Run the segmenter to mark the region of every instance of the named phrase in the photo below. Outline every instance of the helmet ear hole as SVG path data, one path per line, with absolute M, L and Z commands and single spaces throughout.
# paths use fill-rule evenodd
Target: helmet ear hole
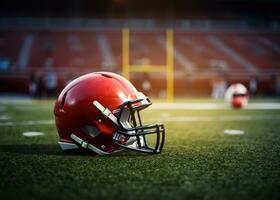
M 83 132 L 87 134 L 88 135 L 93 138 L 99 135 L 100 134 L 100 130 L 95 126 L 91 125 L 87 125 L 82 128 Z

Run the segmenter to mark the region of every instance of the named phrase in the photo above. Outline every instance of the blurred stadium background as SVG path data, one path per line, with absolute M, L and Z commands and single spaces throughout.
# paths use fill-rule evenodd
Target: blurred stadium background
M 279 199 L 280 177 L 280 122 L 280 0 L 151 0 L 87 0 L 83 1 L 65 0 L 1 0 L 0 6 L 0 199 L 146 199 Z M 166 130 L 166 140 L 163 154 L 152 156 L 127 152 L 104 157 L 78 153 L 63 153 L 57 143 L 58 138 L 53 115 L 54 99 L 68 82 L 82 74 L 96 71 L 109 71 L 121 74 L 130 79 L 135 86 L 155 102 L 151 107 L 143 112 L 143 123 L 164 123 Z M 250 92 L 250 100 L 246 109 L 232 109 L 224 102 L 223 95 L 228 85 L 238 82 L 243 83 Z
M 30 94 L 39 97 L 44 97 L 57 94 L 72 79 L 82 74 L 95 71 L 110 71 L 125 75 L 141 90 L 148 95 L 160 98 L 171 97 L 201 96 L 208 97 L 213 96 L 213 87 L 218 84 L 225 85 L 235 82 L 240 82 L 246 85 L 253 95 L 260 96 L 280 96 L 280 42 L 279 1 L 271 0 L 244 0 L 186 1 L 178 0 L 174 1 L 116 0 L 92 1 L 20 1 L 4 1 L 0 9 L 0 91 L 2 95 L 18 94 L 25 95 Z M 166 30 L 173 34 L 168 38 Z M 172 43 L 168 52 L 168 41 Z M 37 92 L 33 87 L 37 84 Z M 162 83 L 167 81 L 167 85 Z

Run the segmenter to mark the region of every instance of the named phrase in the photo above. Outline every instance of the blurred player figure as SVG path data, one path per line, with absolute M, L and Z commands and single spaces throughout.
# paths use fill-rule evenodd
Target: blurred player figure
M 36 76 L 34 72 L 31 72 L 29 79 L 29 94 L 31 97 L 35 97 L 37 92 L 37 80 Z
M 258 81 L 256 77 L 252 77 L 250 80 L 249 85 L 250 93 L 252 96 L 256 96 L 257 95 L 258 85 Z
M 48 97 L 54 97 L 56 96 L 57 84 L 57 75 L 53 70 L 49 69 L 46 74 L 45 77 L 44 82 L 46 90 L 46 93 Z
M 151 85 L 150 78 L 148 73 L 144 73 L 143 78 L 143 80 L 141 84 L 142 90 L 147 96 L 150 96 Z
M 36 72 L 34 75 L 34 79 L 36 86 L 37 87 L 32 89 L 35 89 L 34 97 L 37 98 L 42 98 L 44 91 L 44 85 L 43 76 L 43 72 L 41 69 L 37 71 Z
M 216 99 L 220 99 L 224 97 L 226 91 L 227 85 L 227 83 L 224 78 L 221 77 L 213 80 L 212 81 L 212 92 L 211 94 L 212 98 Z
M 43 95 L 44 91 L 44 87 L 43 74 L 42 70 L 39 70 L 35 72 L 31 72 L 30 76 L 29 77 L 29 83 L 28 85 L 29 89 L 29 93 L 31 97 L 37 98 L 41 98 Z

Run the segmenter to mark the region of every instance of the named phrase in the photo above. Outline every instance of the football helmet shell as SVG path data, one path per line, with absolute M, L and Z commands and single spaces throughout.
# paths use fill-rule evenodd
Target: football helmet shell
M 95 72 L 80 77 L 74 80 L 65 87 L 59 96 L 54 107 L 54 112 L 57 130 L 59 135 L 59 144 L 63 150 L 78 149 L 85 149 L 100 155 L 109 154 L 124 149 L 128 149 L 146 153 L 160 153 L 164 144 L 165 130 L 163 124 L 143 125 L 140 115 L 140 111 L 151 105 L 151 101 L 134 87 L 129 81 L 119 75 L 108 72 Z M 147 135 L 155 134 L 155 141 L 150 145 L 147 140 Z

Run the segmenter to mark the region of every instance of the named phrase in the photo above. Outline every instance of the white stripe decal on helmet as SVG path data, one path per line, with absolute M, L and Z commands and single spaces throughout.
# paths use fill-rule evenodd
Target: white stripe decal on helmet
M 97 100 L 93 101 L 93 105 L 98 109 L 100 110 L 103 115 L 107 118 L 108 118 L 116 124 L 118 125 L 117 118 L 108 108 L 106 108 L 101 104 L 97 101 L 95 101 Z

